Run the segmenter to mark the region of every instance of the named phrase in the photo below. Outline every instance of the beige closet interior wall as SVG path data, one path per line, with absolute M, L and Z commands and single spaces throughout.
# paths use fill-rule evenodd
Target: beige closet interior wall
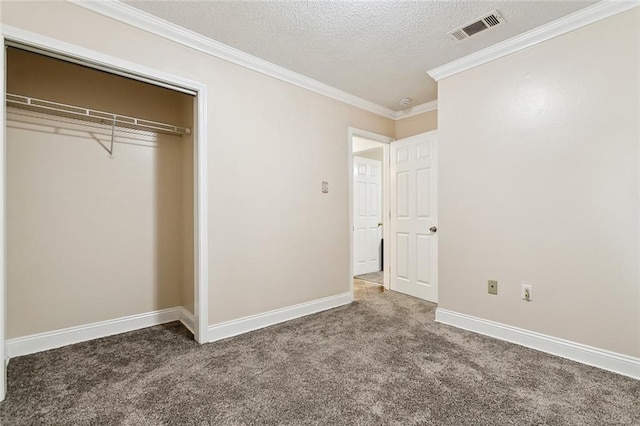
M 438 110 L 434 110 L 397 120 L 395 123 L 395 139 L 401 139 L 405 138 L 437 129 L 438 125 Z
M 348 126 L 392 136 L 395 130 L 394 121 L 194 50 L 89 11 L 71 3 L 57 2 L 2 2 L 2 23 L 206 84 L 208 88 L 207 120 L 208 169 L 209 323 L 213 324 L 349 292 Z M 329 181 L 329 194 L 321 193 L 321 181 Z M 68 22 L 82 22 L 81 28 Z
M 440 308 L 447 309 L 635 357 L 640 356 L 639 196 L 640 38 L 640 9 L 636 8 L 519 52 L 439 81 L 439 182 L 440 232 L 439 261 Z M 533 302 L 519 299 L 522 283 L 533 285 Z M 499 280 L 498 296 L 486 294 L 488 279 Z
M 183 249 L 193 240 L 183 235 L 192 222 L 191 192 L 193 175 L 190 138 L 165 135 L 127 136 L 118 132 L 112 160 L 96 139 L 108 144 L 110 134 L 51 115 L 40 115 L 13 109 L 7 114 L 7 337 L 12 338 L 183 305 L 183 297 L 192 296 L 192 275 L 187 274 L 192 252 Z M 15 49 L 7 49 L 7 92 L 191 127 L 193 103 L 190 96 Z

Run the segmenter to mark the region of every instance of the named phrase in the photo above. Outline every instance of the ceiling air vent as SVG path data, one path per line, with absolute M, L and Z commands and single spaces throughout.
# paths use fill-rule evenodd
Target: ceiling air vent
M 451 38 L 457 41 L 462 41 L 482 31 L 489 29 L 505 22 L 504 20 L 497 10 L 495 10 L 484 16 L 466 24 L 459 28 L 452 30 L 448 34 Z

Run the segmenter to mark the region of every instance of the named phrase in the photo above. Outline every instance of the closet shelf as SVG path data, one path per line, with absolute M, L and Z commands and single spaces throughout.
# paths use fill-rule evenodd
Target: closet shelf
M 132 117 L 70 105 L 39 99 L 25 96 L 7 93 L 6 98 L 6 106 L 42 113 L 50 114 L 92 122 L 137 130 L 154 132 L 173 135 L 191 134 L 191 128 L 184 127 Z

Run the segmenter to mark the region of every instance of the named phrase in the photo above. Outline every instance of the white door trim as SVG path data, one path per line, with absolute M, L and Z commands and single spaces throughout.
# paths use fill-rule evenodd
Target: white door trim
M 388 167 L 389 163 L 389 144 L 396 139 L 353 127 L 348 127 L 348 185 L 349 213 L 348 229 L 349 241 L 349 286 L 352 299 L 353 301 L 353 282 L 354 270 L 353 229 L 354 225 L 353 186 L 354 181 L 353 176 L 353 137 L 357 136 L 383 143 L 383 160 L 384 164 L 383 183 L 383 187 L 388 189 L 383 191 L 382 210 L 383 224 L 383 237 L 387 242 L 390 235 L 388 226 L 385 226 L 389 218 L 389 199 L 388 195 L 389 179 Z M 387 290 L 389 287 L 389 251 L 388 246 L 383 251 L 384 275 L 384 285 Z
M 207 86 L 202 83 L 164 72 L 132 62 L 17 28 L 4 25 L 0 28 L 3 46 L 9 41 L 35 47 L 60 55 L 65 55 L 96 66 L 139 76 L 144 81 L 153 81 L 185 88 L 196 93 L 197 110 L 194 115 L 194 172 L 195 176 L 194 195 L 194 269 L 194 306 L 196 321 L 196 332 L 194 336 L 199 343 L 207 342 L 208 318 L 208 232 L 207 169 Z M 4 152 L 6 148 L 6 122 L 4 102 L 5 94 L 5 69 L 3 48 L 1 77 L 2 79 L 0 121 L 2 128 L 0 139 L 0 235 L 2 242 L 0 248 L 0 342 L 0 359 L 5 360 L 5 321 L 6 309 L 4 296 L 6 291 L 5 265 L 6 259 L 6 237 L 5 232 L 6 222 L 5 201 L 6 193 L 4 177 L 6 168 Z M 4 382 L 0 388 L 0 400 L 4 399 Z M 6 380 L 6 371 L 0 370 L 2 374 Z
M 6 60 L 4 44 L 4 35 L 1 40 L 3 45 L 0 54 L 0 123 L 2 128 L 0 132 L 0 348 L 0 401 L 5 400 L 7 381 L 7 377 L 6 370 L 7 366 L 5 328 L 6 316 L 6 252 L 6 207 L 5 203 L 6 197 L 5 181 L 6 171 L 5 164 L 6 142 L 6 109 L 5 105 L 6 91 Z

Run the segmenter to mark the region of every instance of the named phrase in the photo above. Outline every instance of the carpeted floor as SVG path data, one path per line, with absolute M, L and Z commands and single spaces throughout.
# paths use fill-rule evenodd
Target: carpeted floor
M 178 322 L 10 360 L 7 398 L 0 406 L 1 425 L 100 425 L 283 424 L 414 425 L 640 425 L 640 381 L 433 322 L 435 305 L 390 291 L 353 304 L 201 347 L 191 340 L 190 335 Z
M 354 278 L 375 283 L 382 285 L 384 284 L 384 274 L 383 270 L 378 272 L 369 273 L 365 274 L 357 275 Z

